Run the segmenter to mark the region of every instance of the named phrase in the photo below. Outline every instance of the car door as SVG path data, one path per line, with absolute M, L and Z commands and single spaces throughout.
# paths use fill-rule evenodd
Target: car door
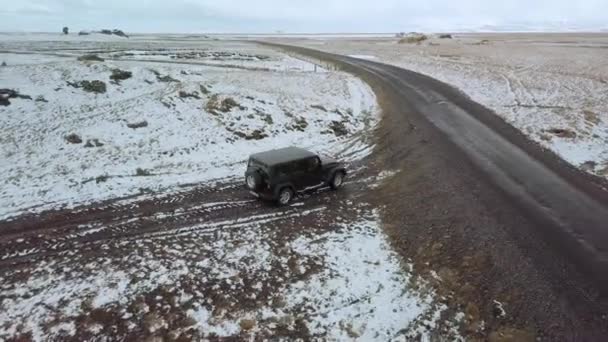
M 289 183 L 293 185 L 296 191 L 300 191 L 305 188 L 307 183 L 305 170 L 302 165 L 300 161 L 294 161 L 292 162 L 285 163 L 276 167 L 277 173 L 279 180 L 279 184 Z
M 322 182 L 322 167 L 321 162 L 319 158 L 315 156 L 307 159 L 303 160 L 303 164 L 302 167 L 304 171 L 304 175 L 303 177 L 305 185 L 303 186 L 306 188 L 310 188 L 319 186 Z

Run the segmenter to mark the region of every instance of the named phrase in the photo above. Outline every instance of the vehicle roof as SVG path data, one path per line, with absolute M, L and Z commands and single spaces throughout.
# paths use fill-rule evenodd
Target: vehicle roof
M 272 150 L 264 152 L 253 154 L 249 157 L 264 164 L 267 166 L 271 166 L 281 164 L 292 161 L 310 158 L 316 156 L 316 154 L 307 150 L 301 148 L 295 147 L 287 147 L 285 148 Z

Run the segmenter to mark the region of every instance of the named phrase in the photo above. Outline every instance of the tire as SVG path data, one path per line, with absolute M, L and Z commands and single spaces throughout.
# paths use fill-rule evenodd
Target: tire
M 246 184 L 248 188 L 252 191 L 256 191 L 260 186 L 262 182 L 261 175 L 257 172 L 251 172 L 253 173 L 249 173 L 246 177 Z
M 343 184 L 345 176 L 345 174 L 343 171 L 339 171 L 335 173 L 334 174 L 330 182 L 330 187 L 334 190 L 336 190 L 340 188 Z
M 281 206 L 285 206 L 289 204 L 293 198 L 294 194 L 293 190 L 289 187 L 285 187 L 280 190 L 277 200 L 277 203 Z

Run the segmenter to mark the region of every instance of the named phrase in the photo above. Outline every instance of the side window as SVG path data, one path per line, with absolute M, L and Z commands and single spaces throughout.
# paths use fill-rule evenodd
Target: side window
M 320 165 L 320 162 L 318 157 L 314 157 L 307 160 L 306 161 L 306 170 L 309 171 L 314 171 L 318 169 Z
M 288 163 L 286 164 L 279 165 L 276 167 L 276 171 L 280 176 L 284 176 L 292 174 L 295 171 L 297 171 L 297 165 L 294 163 Z

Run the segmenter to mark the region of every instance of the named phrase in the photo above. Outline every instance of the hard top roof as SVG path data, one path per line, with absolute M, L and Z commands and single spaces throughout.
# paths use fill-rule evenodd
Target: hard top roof
M 316 154 L 304 149 L 296 147 L 286 147 L 288 148 L 277 149 L 259 153 L 253 154 L 252 153 L 251 158 L 256 160 L 266 165 L 267 166 L 271 166 L 285 163 L 287 162 L 309 158 L 316 156 Z

